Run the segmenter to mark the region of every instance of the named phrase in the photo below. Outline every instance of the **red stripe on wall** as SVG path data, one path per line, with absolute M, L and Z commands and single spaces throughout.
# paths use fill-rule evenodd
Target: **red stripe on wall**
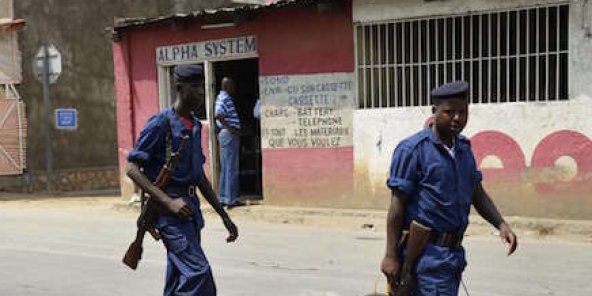
M 307 148 L 263 149 L 262 154 L 263 163 L 264 199 L 272 203 L 288 203 L 296 205 L 313 205 L 326 204 L 331 201 L 351 196 L 353 189 L 353 147 L 345 147 L 343 148 Z
M 114 73 L 115 81 L 115 89 L 117 100 L 116 112 L 117 120 L 118 148 L 118 154 L 120 169 L 122 171 L 127 163 L 126 156 L 133 145 L 134 139 L 133 113 L 134 115 L 130 86 L 130 77 L 129 66 L 130 62 L 129 51 L 129 44 L 125 38 L 119 42 L 113 44 Z

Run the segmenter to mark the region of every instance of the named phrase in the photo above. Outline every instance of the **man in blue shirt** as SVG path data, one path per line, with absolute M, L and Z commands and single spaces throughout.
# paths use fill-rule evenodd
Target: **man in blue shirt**
M 240 137 L 239 132 L 241 127 L 238 113 L 233 102 L 235 93 L 235 85 L 233 80 L 225 76 L 222 80 L 222 90 L 217 97 L 215 108 L 215 113 L 216 123 L 220 131 L 218 134 L 218 139 L 220 147 L 220 159 L 221 165 L 219 190 L 221 203 L 229 207 L 245 205 L 238 200 L 239 194 L 239 159 Z
M 179 95 L 174 105 L 164 110 L 149 120 L 139 137 L 136 146 L 129 154 L 127 174 L 146 192 L 150 193 L 162 206 L 162 212 L 156 220 L 155 225 L 159 232 L 167 249 L 167 268 L 164 295 L 187 295 L 212 296 L 216 295 L 216 288 L 209 264 L 201 247 L 200 232 L 204 225 L 199 200 L 196 195 L 196 186 L 219 215 L 229 233 L 228 242 L 236 240 L 238 233 L 237 228 L 220 204 L 210 184 L 203 171 L 203 165 L 205 161 L 201 145 L 201 124 L 193 112 L 204 105 L 204 92 L 203 69 L 198 65 L 183 65 L 175 67 L 174 74 Z M 167 186 L 162 190 L 152 185 L 171 151 L 178 151 L 182 136 L 190 137 L 186 143 L 177 166 L 171 173 Z
M 482 217 L 498 229 L 503 240 L 510 244 L 508 255 L 512 254 L 517 246 L 517 238 L 500 214 L 481 184 L 482 176 L 476 165 L 469 140 L 460 134 L 466 125 L 468 117 L 468 83 L 460 81 L 445 84 L 432 91 L 434 124 L 399 143 L 394 152 L 387 185 L 392 191 L 392 199 L 387 220 L 387 235 L 386 252 L 381 268 L 392 288 L 399 275 L 406 252 L 404 244 L 399 245 L 404 231 L 409 229 L 410 223 L 414 221 L 432 230 L 420 257 L 412 268 L 415 279 L 415 288 L 410 294 L 415 295 L 457 295 L 462 272 L 466 264 L 464 250 L 461 245 L 463 234 L 467 227 L 471 203 Z

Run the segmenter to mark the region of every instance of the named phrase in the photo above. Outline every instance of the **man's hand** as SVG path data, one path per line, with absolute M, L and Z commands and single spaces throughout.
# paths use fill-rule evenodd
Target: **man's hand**
M 395 288 L 395 284 L 398 279 L 401 267 L 401 265 L 400 261 L 396 258 L 385 256 L 381 264 L 381 269 L 383 273 L 387 279 L 389 286 L 393 289 Z
M 182 198 L 176 198 L 172 199 L 165 205 L 167 209 L 179 218 L 185 220 L 190 220 L 193 216 L 193 212 L 190 207 L 186 204 Z
M 509 244 L 509 248 L 508 255 L 509 256 L 513 254 L 517 248 L 518 243 L 517 241 L 517 237 L 506 222 L 502 222 L 499 227 L 500 236 L 502 240 L 502 242 L 507 243 Z
M 229 233 L 229 235 L 226 240 L 228 243 L 233 242 L 238 238 L 238 230 L 236 226 L 231 219 L 227 216 L 223 218 L 223 221 L 224 225 Z

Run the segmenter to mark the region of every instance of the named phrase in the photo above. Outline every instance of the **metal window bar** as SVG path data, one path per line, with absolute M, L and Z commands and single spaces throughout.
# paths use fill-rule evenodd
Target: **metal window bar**
M 366 97 L 372 92 L 367 100 L 362 100 L 365 108 L 384 107 L 416 106 L 426 104 L 422 98 L 425 89 L 428 97 L 434 78 L 437 86 L 442 78 L 448 81 L 449 75 L 457 76 L 457 62 L 461 62 L 460 69 L 462 77 L 478 78 L 478 84 L 472 83 L 476 87 L 471 88 L 471 97 L 482 104 L 487 95 L 489 103 L 507 101 L 548 101 L 554 96 L 558 100 L 566 86 L 562 78 L 569 50 L 560 48 L 566 31 L 562 27 L 564 20 L 567 16 L 564 12 L 570 5 L 560 4 L 538 8 L 518 9 L 505 11 L 476 14 L 469 14 L 467 19 L 461 16 L 461 31 L 457 32 L 456 16 L 390 22 L 383 28 L 375 24 L 361 25 L 362 30 L 358 36 L 363 44 L 356 49 L 362 50 L 362 58 L 358 62 L 358 69 L 363 71 L 357 77 L 362 80 L 362 91 Z M 452 21 L 452 57 L 448 56 L 448 21 Z M 496 46 L 489 41 L 485 49 L 483 32 L 493 39 L 493 32 L 497 32 Z M 556 9 L 555 34 L 551 35 L 550 26 L 552 9 Z M 494 77 L 497 77 L 496 88 L 497 92 L 496 99 L 492 99 Z M 440 52 L 437 45 L 440 38 L 444 38 L 444 51 Z M 550 43 L 553 37 L 557 43 L 557 49 L 551 50 Z M 514 53 L 510 53 L 512 33 L 515 40 Z M 470 44 L 470 57 L 465 58 L 465 48 Z M 392 51 L 389 42 L 390 25 L 392 25 Z M 502 54 L 502 38 L 506 39 L 505 54 Z M 551 83 L 550 67 L 554 67 L 555 73 Z M 502 69 L 505 73 L 505 87 L 502 87 Z M 422 49 L 425 45 L 425 52 L 414 53 L 415 48 Z M 457 34 L 461 35 L 460 45 L 456 44 Z M 531 58 L 534 65 L 534 75 L 531 75 Z M 536 44 L 531 46 L 531 37 L 533 33 Z M 479 73 L 474 72 L 475 65 L 480 66 Z M 506 99 L 502 100 L 501 91 L 505 91 Z M 506 17 L 504 30 L 502 23 L 502 16 Z M 554 66 L 550 61 L 551 56 L 556 59 Z M 470 21 L 471 26 L 466 29 L 466 20 Z M 487 75 L 487 86 L 483 85 L 485 75 Z M 498 53 L 493 55 L 492 50 L 494 45 Z M 495 15 L 497 22 L 494 29 L 493 19 Z M 400 49 L 402 60 L 397 60 Z M 486 63 L 488 67 L 487 72 L 482 68 Z M 474 26 L 475 19 L 479 21 L 478 26 Z M 501 60 L 505 60 L 505 70 L 502 65 Z M 515 26 L 512 31 L 511 24 L 514 20 Z M 471 69 L 465 69 L 467 61 Z M 460 57 L 456 50 L 461 47 Z M 424 19 L 426 28 L 421 28 Z M 492 64 L 498 65 L 494 71 Z M 515 98 L 511 99 L 511 93 L 515 94 Z M 379 92 L 371 91 L 377 87 Z M 486 22 L 482 17 L 489 17 Z M 512 68 L 511 61 L 516 61 Z M 425 40 L 421 37 L 425 32 Z M 534 92 L 530 86 L 534 84 Z M 403 91 L 399 95 L 399 87 Z M 435 54 L 432 60 L 433 50 Z
M 415 106 L 419 106 L 423 105 L 423 86 L 422 81 L 423 83 L 423 77 L 422 77 L 424 72 L 423 69 L 422 41 L 423 41 L 422 34 L 422 20 L 418 21 L 418 64 L 419 62 L 418 71 L 418 82 L 417 86 L 418 98 L 418 104 Z
M 395 23 L 393 27 L 393 47 L 394 51 L 393 60 L 393 66 L 394 70 L 393 74 L 394 78 L 394 84 L 395 88 L 394 93 L 394 107 L 399 107 L 398 104 L 399 95 L 398 70 L 398 45 L 397 40 L 398 42 L 397 36 L 398 28 L 402 25 Z
M 469 17 L 469 33 L 470 59 L 470 73 L 469 77 L 472 81 L 473 78 L 474 70 L 474 62 L 472 61 L 474 58 L 474 29 L 473 22 L 474 16 Z M 473 102 L 475 94 L 475 89 L 471 84 L 470 91 L 470 102 Z
M 465 75 L 465 62 L 464 64 L 465 58 L 465 34 L 464 29 L 465 31 L 464 24 L 465 20 L 464 17 L 462 17 L 460 18 L 461 22 L 461 50 L 460 54 L 461 62 L 461 79 L 464 79 Z
M 540 58 L 537 56 L 535 62 L 535 73 L 536 77 L 535 82 L 535 101 L 539 101 L 540 99 L 540 92 L 539 88 L 540 84 L 540 75 L 539 71 L 540 65 Z M 536 10 L 535 19 L 536 17 L 535 23 L 536 33 L 535 44 L 535 48 L 537 55 L 538 55 L 540 51 L 540 27 L 539 20 L 540 18 L 539 13 L 540 9 L 537 8 Z
M 502 14 L 500 12 L 497 16 L 497 69 L 497 86 L 496 99 L 496 103 L 499 103 L 501 100 L 501 17 Z
M 560 28 L 561 30 L 560 26 L 561 22 L 560 7 L 557 7 L 556 10 L 557 10 L 556 21 L 557 22 L 556 27 L 556 49 L 557 53 L 556 58 L 556 86 L 555 84 L 556 92 L 556 100 L 560 99 L 560 66 L 560 54 L 561 50 L 560 45 Z
M 434 23 L 435 31 L 435 61 L 439 61 L 439 45 L 438 47 L 439 41 L 439 24 L 437 20 L 436 19 Z M 440 71 L 439 63 L 436 63 L 435 72 L 435 74 L 436 86 L 440 84 L 439 69 Z
M 511 32 L 510 28 L 511 20 L 510 22 L 511 17 L 511 13 L 509 12 L 505 15 L 507 15 L 506 22 L 507 25 L 506 30 L 506 38 L 507 36 L 506 45 L 506 98 L 505 102 L 509 102 L 511 101 L 510 96 L 511 98 L 510 90 L 511 92 L 510 83 L 510 64 L 511 66 L 510 59 L 510 38 Z
M 405 42 L 406 44 L 405 35 L 405 23 L 403 23 L 402 26 L 402 36 L 401 40 L 402 44 L 401 48 L 402 52 L 402 60 L 403 66 L 401 67 L 402 85 L 401 83 L 402 91 L 402 95 L 401 106 L 405 107 L 406 105 L 406 88 L 407 90 L 406 83 L 406 68 L 405 70 L 406 57 Z
M 452 22 L 452 80 L 456 80 L 456 18 L 454 17 L 455 18 L 451 18 Z
M 492 14 L 488 14 L 488 42 L 487 40 L 488 46 L 488 73 L 487 78 L 488 82 L 487 87 L 488 94 L 487 99 L 487 103 L 492 102 L 492 95 L 491 90 L 493 83 L 492 74 L 491 76 L 492 61 L 491 56 L 492 58 L 492 45 L 491 47 L 492 39 Z
M 377 25 L 376 28 L 376 36 L 378 40 L 377 42 L 378 44 L 378 65 L 374 68 L 379 70 L 378 71 L 378 104 L 375 103 L 377 102 L 371 102 L 374 104 L 373 108 L 378 108 L 382 107 L 382 65 L 383 67 L 382 60 L 382 45 L 380 31 L 382 27 L 382 25 Z
M 546 55 L 545 60 L 546 65 L 545 70 L 545 101 L 549 101 L 549 90 L 550 86 L 549 77 L 549 68 L 550 48 L 549 43 L 550 45 L 549 36 L 550 38 L 549 25 L 549 14 L 550 10 L 548 6 L 546 9 L 545 17 L 546 35 L 546 42 L 545 51 Z
M 390 85 L 390 60 L 390 49 L 389 44 L 390 46 L 389 37 L 389 29 L 391 24 L 389 23 L 390 24 L 386 24 L 384 35 L 385 43 L 385 52 L 386 58 L 385 56 L 386 72 L 386 107 L 391 107 L 390 102 L 391 102 Z
M 409 68 L 409 82 L 408 86 L 409 94 L 409 105 L 405 105 L 408 106 L 414 106 L 414 51 L 414 43 L 413 24 L 412 22 L 408 22 L 409 28 L 409 60 L 408 64 Z
M 443 61 L 446 61 L 447 59 L 447 19 L 444 19 L 443 22 L 443 28 L 442 30 L 443 34 L 442 34 L 444 46 L 443 44 Z M 448 77 L 447 73 L 448 73 L 447 65 L 445 62 L 444 67 L 444 83 L 448 81 Z
M 418 65 L 417 69 L 418 73 L 418 83 L 417 92 L 418 102 L 418 106 L 425 106 L 424 100 L 425 101 L 424 97 L 425 73 L 425 66 L 424 66 L 427 61 L 424 57 L 425 55 L 425 43 L 424 30 L 423 25 L 424 21 L 420 20 L 418 23 Z
M 431 30 L 430 27 L 431 27 L 430 23 L 434 21 L 429 19 L 426 23 L 426 58 L 427 62 L 428 62 L 426 67 L 427 79 L 427 88 L 426 92 L 428 97 L 427 103 L 430 104 L 431 102 L 430 98 L 432 97 L 430 95 L 431 91 L 431 59 L 431 45 L 430 47 L 431 33 L 430 35 Z
M 516 24 L 517 28 L 516 33 L 516 76 L 515 74 L 516 80 L 515 99 L 516 103 L 520 101 L 520 74 L 520 11 L 516 11 Z M 527 33 L 526 45 L 528 49 L 529 42 L 528 35 L 528 27 L 526 31 Z M 528 68 L 528 57 L 525 62 Z M 527 15 L 527 19 L 526 23 L 528 24 L 528 12 Z M 528 76 L 526 80 L 528 86 Z M 527 76 L 529 71 L 526 71 Z M 527 91 L 528 93 L 528 88 Z
M 362 35 L 362 43 L 363 43 L 361 47 L 363 52 L 362 53 L 362 77 L 363 81 L 362 85 L 363 91 L 363 109 L 367 108 L 367 103 L 366 105 L 367 97 L 367 87 L 366 66 L 366 48 L 368 43 L 366 41 L 366 27 L 362 25 L 362 31 L 361 29 Z
M 374 77 L 374 46 L 373 29 L 374 25 L 373 25 L 371 26 L 370 27 L 370 42 L 369 40 L 370 48 L 369 46 L 370 52 L 370 85 L 371 89 L 369 89 L 370 95 L 370 100 L 368 105 L 371 107 L 374 107 L 373 104 L 375 96 L 374 85 L 375 80 Z
M 365 108 L 365 90 L 366 92 L 365 83 L 365 66 L 364 68 L 365 62 L 365 47 L 366 43 L 364 38 L 365 36 L 364 32 L 366 27 L 362 26 L 358 26 L 359 34 L 357 34 L 361 37 L 357 40 L 357 50 L 361 50 L 361 54 L 356 55 L 359 57 L 357 61 L 358 65 L 357 68 L 358 72 L 358 76 L 357 80 L 362 80 L 357 82 L 358 90 L 358 95 L 361 94 L 361 98 L 358 98 L 358 104 L 359 108 Z
M 526 84 L 525 93 L 525 101 L 530 101 L 531 94 L 530 87 L 530 49 L 530 34 L 531 36 L 530 29 L 530 11 L 527 11 L 526 14 L 526 40 L 525 44 L 526 46 L 526 52 L 525 50 L 526 57 L 525 64 L 526 62 L 525 70 L 526 68 L 525 79 L 525 86 Z

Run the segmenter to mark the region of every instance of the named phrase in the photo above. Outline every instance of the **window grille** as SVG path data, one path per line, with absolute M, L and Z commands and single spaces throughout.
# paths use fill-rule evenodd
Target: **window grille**
M 568 99 L 568 39 L 569 5 L 550 6 L 491 12 L 482 12 L 463 15 L 393 21 L 381 23 L 362 24 L 356 25 L 356 50 L 358 103 L 360 109 L 393 107 L 426 106 L 431 105 L 429 93 L 435 87 L 443 83 L 455 80 L 464 80 L 470 82 L 470 102 L 475 103 L 542 102 Z

